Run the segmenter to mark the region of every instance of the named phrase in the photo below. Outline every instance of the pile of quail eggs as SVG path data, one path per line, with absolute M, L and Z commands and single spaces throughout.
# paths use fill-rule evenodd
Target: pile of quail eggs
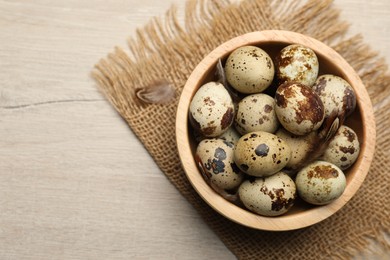
M 233 51 L 226 60 L 224 66 L 220 63 L 222 77 L 201 86 L 194 95 L 189 108 L 189 119 L 197 145 L 195 160 L 202 174 L 211 187 L 221 194 L 236 196 L 237 204 L 257 214 L 267 216 L 276 216 L 286 213 L 293 205 L 298 196 L 308 203 L 316 205 L 325 205 L 340 197 L 346 186 L 346 178 L 343 172 L 356 162 L 360 149 L 357 135 L 350 127 L 342 125 L 343 119 L 354 111 L 356 104 L 356 97 L 353 89 L 347 81 L 336 75 L 325 74 L 319 75 L 319 63 L 316 54 L 308 47 L 293 44 L 281 49 L 273 58 L 261 48 L 254 46 L 243 46 Z M 330 124 L 334 129 L 329 139 L 330 131 L 326 132 Z M 339 124 L 333 124 L 337 119 Z

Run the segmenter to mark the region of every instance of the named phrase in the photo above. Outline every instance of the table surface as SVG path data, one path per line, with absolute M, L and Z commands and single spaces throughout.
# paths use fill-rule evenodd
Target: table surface
M 93 65 L 116 46 L 126 46 L 126 39 L 153 16 L 162 16 L 171 3 L 176 3 L 180 11 L 186 2 L 178 0 L 163 1 L 151 0 L 85 0 L 54 1 L 44 0 L 0 0 L 0 242 L 0 259 L 234 259 L 234 257 L 200 218 L 196 212 L 167 180 L 126 124 L 98 91 L 96 84 L 89 74 Z M 342 10 L 342 16 L 351 23 L 351 33 L 361 32 L 368 43 L 390 62 L 390 1 L 336 0 L 334 4 Z M 179 12 L 179 18 L 183 21 L 183 12 Z

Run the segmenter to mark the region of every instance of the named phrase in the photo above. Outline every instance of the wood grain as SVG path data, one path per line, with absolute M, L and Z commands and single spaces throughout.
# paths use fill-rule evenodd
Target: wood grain
M 125 46 L 127 37 L 135 34 L 135 29 L 141 26 L 153 15 L 162 15 L 174 1 L 181 8 L 185 1 L 127 0 L 106 1 L 100 0 L 71 1 L 27 0 L 2 1 L 0 3 L 0 240 L 0 259 L 9 259 L 231 259 L 235 258 L 208 228 L 196 213 L 162 174 L 124 122 L 97 90 L 96 85 L 89 74 L 94 64 L 116 45 Z M 342 15 L 352 23 L 351 32 L 361 32 L 371 45 L 390 61 L 389 37 L 390 19 L 390 1 L 336 0 L 334 4 L 342 9 Z M 179 11 L 179 18 L 183 20 L 183 13 Z

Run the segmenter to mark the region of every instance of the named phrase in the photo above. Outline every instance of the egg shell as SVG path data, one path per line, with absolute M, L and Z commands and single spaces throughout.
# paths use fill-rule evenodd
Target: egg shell
M 313 90 L 318 94 L 320 98 L 323 103 L 325 111 L 325 117 L 327 117 L 331 114 L 333 110 L 338 110 L 339 114 L 344 110 L 346 116 L 350 115 L 354 110 L 356 106 L 356 95 L 353 89 L 349 83 L 342 78 L 334 75 L 326 74 L 319 77 L 313 87 Z
M 340 169 L 344 170 L 348 168 L 355 162 L 358 157 L 360 150 L 360 146 L 358 138 L 355 132 L 350 128 L 346 126 L 342 125 L 338 130 L 336 134 L 331 141 L 326 149 L 322 158 L 323 160 L 334 164 L 340 168 Z
M 237 166 L 243 171 L 249 175 L 257 177 L 262 177 L 269 176 L 281 170 L 287 164 L 291 157 L 291 149 L 282 139 L 273 134 L 265 132 L 259 131 L 246 134 L 240 138 L 235 147 L 234 154 L 234 160 Z
M 275 103 L 274 99 L 270 96 L 265 94 L 260 93 L 258 94 L 253 94 L 245 97 L 239 102 L 237 111 L 235 119 L 235 127 L 241 134 L 245 134 L 250 132 L 259 131 L 263 131 L 273 133 L 278 129 L 279 123 L 278 119 L 277 119 L 274 107 L 275 107 Z
M 282 172 L 279 172 L 271 176 L 264 178 L 256 178 L 253 180 L 244 181 L 240 186 L 238 192 L 240 199 L 246 208 L 255 213 L 266 216 L 277 216 L 286 213 L 292 206 L 296 197 L 296 189 L 294 181 L 286 174 Z
M 322 102 L 319 97 L 311 88 L 299 83 L 286 82 L 278 87 L 275 96 L 276 105 L 275 106 L 275 111 L 281 125 L 290 132 L 297 135 L 304 135 L 318 129 L 321 125 L 324 119 L 324 108 Z
M 232 125 L 221 135 L 217 137 L 216 138 L 224 140 L 228 142 L 230 142 L 235 145 L 242 135 L 237 131 L 233 125 Z M 196 131 L 193 132 L 193 137 L 196 143 L 200 143 L 201 141 L 205 139 L 210 139 L 202 135 Z
M 279 54 L 276 56 L 275 61 L 276 72 L 279 83 L 290 82 L 297 82 L 308 86 L 312 86 L 315 82 L 317 78 L 319 70 L 319 64 L 318 59 L 314 51 L 307 47 L 300 45 L 289 45 L 281 50 Z
M 346 185 L 346 179 L 344 173 L 335 165 L 328 162 L 322 161 L 316 161 L 308 165 L 298 172 L 297 176 L 295 181 L 299 196 L 305 201 L 311 204 L 318 205 L 324 205 L 329 203 L 335 200 L 341 196 L 345 189 Z
M 227 80 L 231 86 L 241 93 L 249 94 L 262 92 L 264 90 L 272 83 L 275 72 L 274 65 L 270 56 L 262 49 L 254 46 L 243 46 L 233 51 L 229 56 L 225 64 L 225 72 Z
M 232 127 L 229 127 L 227 131 L 226 131 L 220 136 L 217 138 L 233 143 L 235 145 L 239 139 L 240 139 L 241 135 L 234 127 L 235 126 L 230 126 Z
M 279 128 L 275 135 L 279 137 L 286 142 L 292 151 L 291 157 L 286 166 L 286 168 L 291 169 L 296 169 L 296 166 L 300 165 L 309 155 L 309 153 L 312 149 L 313 142 L 312 142 L 316 134 L 313 132 L 303 136 L 295 135 L 289 132 L 283 128 Z
M 222 134 L 232 125 L 234 118 L 234 105 L 231 97 L 228 92 L 222 84 L 217 82 L 209 82 L 200 87 L 194 96 L 190 104 L 189 115 L 189 120 L 194 129 L 207 137 L 216 137 Z
M 199 168 L 204 176 L 206 176 L 218 187 L 222 189 L 233 189 L 239 186 L 243 179 L 244 175 L 240 170 L 235 164 L 233 158 L 234 150 L 234 145 L 231 143 L 221 139 L 217 139 L 206 139 L 200 142 L 197 147 L 195 159 Z

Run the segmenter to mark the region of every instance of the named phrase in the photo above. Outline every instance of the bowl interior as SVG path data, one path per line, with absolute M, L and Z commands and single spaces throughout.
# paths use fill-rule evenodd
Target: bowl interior
M 330 216 L 343 206 L 350 199 L 360 186 L 366 176 L 373 155 L 375 139 L 375 126 L 371 103 L 364 86 L 356 73 L 347 63 L 344 59 L 333 50 L 320 42 L 300 34 L 283 31 L 264 31 L 251 33 L 233 39 L 221 45 L 208 55 L 196 68 L 185 85 L 179 104 L 176 126 L 178 147 L 183 166 L 188 178 L 196 190 L 209 205 L 226 217 L 241 224 L 254 228 L 265 230 L 288 230 L 300 228 L 314 224 Z M 221 58 L 223 64 L 230 53 L 238 47 L 246 45 L 254 45 L 263 49 L 273 58 L 284 47 L 293 43 L 304 45 L 314 50 L 319 60 L 320 68 L 319 75 L 330 74 L 340 76 L 350 83 L 357 95 L 357 106 L 354 112 L 349 116 L 344 124 L 351 127 L 357 135 L 362 148 L 358 159 L 352 167 L 344 171 L 347 179 L 347 188 L 341 197 L 335 201 L 325 206 L 314 206 L 304 202 L 298 198 L 294 205 L 286 214 L 276 217 L 263 217 L 241 208 L 225 200 L 212 190 L 203 179 L 196 166 L 194 159 L 196 144 L 192 128 L 188 122 L 188 113 L 189 103 L 199 87 L 208 82 L 216 79 L 215 75 L 218 58 Z M 272 96 L 278 85 L 273 84 L 265 91 Z

